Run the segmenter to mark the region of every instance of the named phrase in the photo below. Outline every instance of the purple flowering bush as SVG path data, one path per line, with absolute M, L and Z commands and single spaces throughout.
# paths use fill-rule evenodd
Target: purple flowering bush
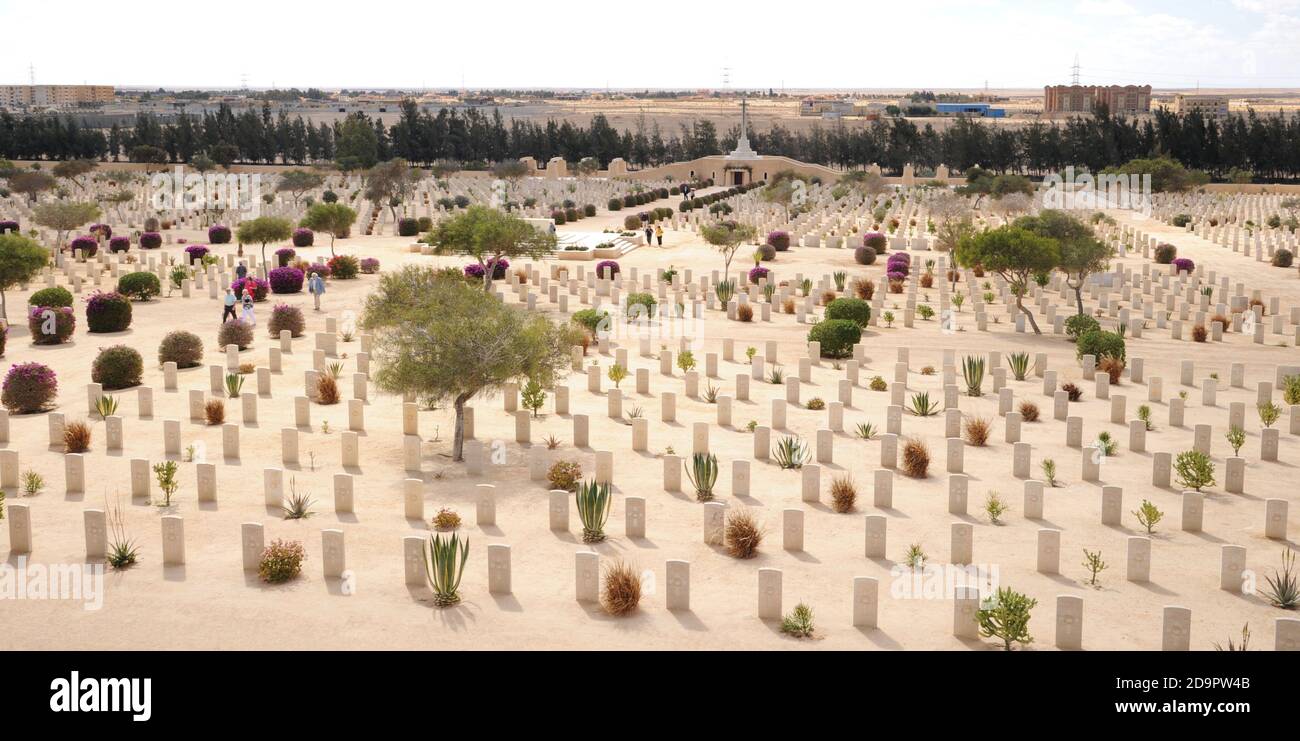
M 0 220 L 0 234 L 11 233 L 20 233 L 20 227 L 19 222 L 12 220 Z
M 130 326 L 132 319 L 132 305 L 128 297 L 118 292 L 97 292 L 86 298 L 86 315 L 88 331 L 94 333 L 120 332 L 125 330 Z
M 273 307 L 268 325 L 268 329 L 271 337 L 278 339 L 280 331 L 288 329 L 293 337 L 301 337 L 305 330 L 305 319 L 302 312 L 299 308 L 285 304 L 278 304 Z
M 276 268 L 270 271 L 268 275 L 271 291 L 276 294 L 289 294 L 301 292 L 305 276 L 303 272 L 295 268 L 286 266 Z
M 766 244 L 770 245 L 778 252 L 787 251 L 791 243 L 791 239 L 788 232 L 780 230 L 776 230 L 769 233 L 766 240 Z
M 748 281 L 757 285 L 763 278 L 768 278 L 771 272 L 769 269 L 761 266 L 757 266 L 748 272 Z
M 294 246 L 299 248 L 308 247 L 312 245 L 314 241 L 314 232 L 310 229 L 303 227 L 299 227 L 294 230 L 292 234 L 292 242 Z
M 887 239 L 884 234 L 877 232 L 870 232 L 863 235 L 863 246 L 872 248 L 879 254 L 884 254 L 887 244 Z
M 129 251 L 130 247 L 130 238 L 123 236 L 110 237 L 109 244 L 110 252 L 116 253 Z
M 84 235 L 75 238 L 71 241 L 70 248 L 74 255 L 78 252 L 82 252 L 86 258 L 92 257 L 98 253 L 98 242 L 95 237 Z
M 228 226 L 218 224 L 210 227 L 208 231 L 208 242 L 212 244 L 227 244 L 231 241 L 232 233 Z
M 620 274 L 621 269 L 618 263 L 612 260 L 606 260 L 599 263 L 596 267 L 596 273 L 598 278 L 603 278 L 614 279 Z
M 905 280 L 908 274 L 894 270 L 888 271 L 886 276 L 888 281 L 892 282 L 896 281 L 901 282 Z
M 1176 258 L 1171 262 L 1174 268 L 1175 274 L 1186 273 L 1190 274 L 1194 271 L 1195 265 L 1194 261 L 1188 258 Z
M 75 329 L 75 315 L 71 307 L 59 307 L 31 306 L 29 310 L 28 325 L 35 345 L 56 345 L 67 341 L 72 335 Z
M 509 266 L 509 260 L 502 258 L 498 260 L 489 262 L 488 265 L 493 269 L 492 278 L 494 280 L 504 279 L 507 270 Z M 464 268 L 464 273 L 467 278 L 475 278 L 480 280 L 484 277 L 485 271 L 484 267 L 476 263 L 471 263 Z
M 89 231 L 92 236 L 96 236 L 108 239 L 112 237 L 112 228 L 107 224 L 96 223 L 90 226 Z
M 253 296 L 255 302 L 265 301 L 268 293 L 268 284 L 253 277 L 249 276 L 244 278 L 238 279 L 231 284 L 231 288 L 241 301 L 245 287 L 249 288 Z
M 162 237 L 158 232 L 149 231 L 141 234 L 139 241 L 141 249 L 157 249 L 161 247 L 162 243 Z
M 57 377 L 53 370 L 44 364 L 34 363 L 13 364 L 5 377 L 0 395 L 0 402 L 10 413 L 27 414 L 40 412 L 48 409 L 57 394 Z
M 275 254 L 279 266 L 283 267 L 289 265 L 296 256 L 296 251 L 290 247 L 285 247 L 276 250 L 274 254 Z
M 188 246 L 184 249 L 189 264 L 201 263 L 202 259 L 209 253 L 209 248 L 204 245 L 193 244 Z
M 323 278 L 329 278 L 332 274 L 332 270 L 328 264 L 317 262 L 309 265 L 308 266 L 305 271 L 307 274 L 314 273 L 318 274 Z
M 360 260 L 360 269 L 363 274 L 374 274 L 378 272 L 380 268 L 380 261 L 376 258 L 367 257 Z

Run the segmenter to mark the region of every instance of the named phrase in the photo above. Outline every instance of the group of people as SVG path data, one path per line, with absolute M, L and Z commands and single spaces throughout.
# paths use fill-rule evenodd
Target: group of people
M 238 297 L 232 287 L 226 289 L 222 319 L 223 324 L 227 321 L 241 321 L 251 326 L 256 326 L 253 286 L 244 280 L 249 273 L 245 262 L 241 261 L 235 271 L 237 281 L 244 281 L 242 292 Z M 316 272 L 311 272 L 307 280 L 307 290 L 313 297 L 315 311 L 321 311 L 321 298 L 325 291 L 324 279 Z M 237 317 L 236 306 L 241 307 L 241 313 Z
M 651 226 L 647 224 L 644 231 L 647 246 L 654 246 L 656 238 L 658 246 L 662 246 L 664 233 L 661 225 Z

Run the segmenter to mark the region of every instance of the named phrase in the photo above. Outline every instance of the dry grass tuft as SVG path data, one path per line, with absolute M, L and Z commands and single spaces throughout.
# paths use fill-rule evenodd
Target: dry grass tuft
M 608 614 L 616 616 L 628 615 L 637 609 L 641 597 L 642 587 L 640 575 L 635 567 L 621 560 L 607 567 L 604 577 L 601 599 L 602 606 Z
M 67 453 L 84 453 L 89 450 L 92 438 L 91 428 L 82 421 L 66 423 L 63 433 L 63 441 Z
M 1038 421 L 1040 412 L 1038 406 L 1032 402 L 1024 401 L 1019 404 L 1018 410 L 1024 422 L 1034 422 Z
M 737 559 L 746 559 L 754 557 L 757 553 L 763 538 L 763 531 L 761 525 L 753 514 L 747 509 L 734 509 L 727 516 L 724 531 L 725 544 L 729 554 Z
M 747 323 L 753 320 L 753 307 L 747 304 L 745 305 L 741 305 L 737 307 L 737 319 L 741 322 Z
M 225 419 L 225 405 L 223 401 L 219 399 L 210 399 L 205 404 L 204 408 L 206 423 L 210 426 L 220 425 L 224 423 Z
M 830 489 L 832 509 L 837 513 L 847 513 L 853 510 L 856 502 L 857 494 L 855 484 L 850 476 L 842 476 L 834 479 Z
M 1109 381 L 1112 386 L 1120 384 L 1122 374 L 1126 367 L 1125 361 L 1111 356 L 1104 356 L 1098 364 L 1098 370 L 1106 373 L 1109 377 Z M 1204 329 L 1202 326 L 1197 329 Z
M 318 376 L 316 390 L 318 403 L 325 405 L 331 405 L 338 404 L 340 400 L 340 396 L 338 386 L 336 381 L 330 374 L 322 374 Z
M 902 459 L 903 471 L 906 475 L 912 478 L 925 478 L 928 474 L 928 468 L 930 461 L 930 453 L 927 446 L 920 440 L 913 438 L 907 438 L 904 443 Z
M 985 418 L 966 418 L 964 426 L 964 434 L 966 442 L 972 446 L 981 447 L 986 445 L 991 432 L 991 422 Z

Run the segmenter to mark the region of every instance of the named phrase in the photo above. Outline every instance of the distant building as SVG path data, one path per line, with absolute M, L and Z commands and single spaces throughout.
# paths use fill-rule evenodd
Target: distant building
M 935 107 L 938 114 L 942 116 L 965 116 L 989 118 L 1003 118 L 1007 115 L 1005 109 L 992 107 L 989 103 L 938 103 Z
M 1207 118 L 1225 118 L 1229 115 L 1230 101 L 1229 96 L 1217 95 L 1191 95 L 1177 94 L 1169 107 L 1171 111 L 1180 115 L 1186 115 L 1196 112 Z
M 1104 104 L 1112 114 L 1141 114 L 1150 112 L 1151 96 L 1152 89 L 1150 85 L 1140 86 L 1100 86 L 1059 85 L 1046 87 L 1044 109 L 1046 114 L 1061 113 L 1091 113 Z
M 831 118 L 854 115 L 854 103 L 850 100 L 839 100 L 806 98 L 801 101 L 800 116 L 818 116 Z
M 114 87 L 94 85 L 2 85 L 0 89 L 0 106 L 17 108 L 22 107 L 61 107 L 85 104 L 95 104 L 110 103 L 114 101 Z

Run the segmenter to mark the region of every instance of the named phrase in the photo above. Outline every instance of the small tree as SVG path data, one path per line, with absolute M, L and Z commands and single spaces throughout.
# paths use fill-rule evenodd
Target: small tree
M 331 255 L 334 255 L 334 240 L 339 237 L 348 235 L 357 217 L 356 211 L 341 203 L 335 203 L 318 203 L 309 207 L 305 216 L 300 222 L 301 226 L 320 232 L 328 233 L 331 237 L 330 244 Z
M 41 193 L 54 188 L 57 184 L 57 180 L 49 174 L 36 171 L 15 171 L 7 177 L 8 187 L 12 191 L 26 196 L 30 203 L 36 203 Z
M 1082 289 L 1090 275 L 1106 272 L 1115 253 L 1114 247 L 1095 238 L 1094 231 L 1090 225 L 1062 211 L 1046 210 L 1037 215 L 1022 217 L 1013 224 L 1040 236 L 1056 240 L 1060 249 L 1059 269 L 1066 275 L 1067 284 L 1074 291 L 1078 315 L 1084 315 Z
M 608 370 L 607 374 L 610 380 L 615 384 L 616 388 L 620 387 L 621 382 L 628 377 L 628 370 L 618 363 L 614 363 Z
M 384 274 L 377 289 L 367 297 L 360 326 L 376 335 L 374 344 L 378 369 L 375 378 L 378 387 L 391 393 L 409 393 L 436 402 L 450 399 L 456 414 L 452 454 L 455 461 L 463 461 L 464 407 L 474 396 L 500 390 L 506 383 L 526 377 L 547 388 L 569 368 L 569 348 L 577 342 L 573 325 L 556 326 L 547 317 L 503 304 L 485 292 L 468 287 L 462 279 L 430 268 L 406 267 L 401 271 Z
M 1091 573 L 1090 584 L 1095 585 L 1099 573 L 1109 566 L 1102 560 L 1100 551 L 1095 552 L 1091 552 L 1084 548 L 1085 558 L 1084 566 Z
M 96 204 L 85 202 L 59 201 L 41 205 L 35 209 L 34 220 L 39 225 L 56 230 L 57 235 L 55 249 L 56 254 L 61 254 L 65 234 L 98 218 L 102 212 Z
M 1199 492 L 1204 488 L 1215 485 L 1214 472 L 1214 465 L 1207 455 L 1194 450 L 1179 453 L 1174 462 L 1174 469 L 1181 487 L 1194 489 Z
M 545 403 L 546 394 L 541 384 L 531 378 L 521 391 L 522 403 L 524 407 L 532 412 L 535 419 L 539 416 L 539 411 Z
M 1163 513 L 1152 503 L 1148 500 L 1144 499 L 1139 508 L 1133 512 L 1137 520 L 1146 530 L 1148 534 L 1152 534 L 1156 525 L 1163 517 Z
M 290 239 L 292 235 L 292 223 L 286 219 L 275 217 L 263 216 L 251 220 L 242 222 L 239 226 L 237 232 L 237 238 L 241 245 L 246 243 L 251 244 L 257 243 L 261 245 L 261 256 L 263 265 L 267 264 L 265 248 L 268 243 Z
M 997 273 L 1007 281 L 1016 297 L 1017 308 L 1026 316 L 1036 334 L 1042 334 L 1033 315 L 1023 303 L 1034 274 L 1054 269 L 1060 263 L 1060 250 L 1056 241 L 1015 226 L 1006 226 L 963 239 L 958 245 L 955 255 L 957 262 L 966 267 L 982 266 L 986 270 Z
M 67 180 L 80 190 L 84 190 L 83 177 L 98 168 L 98 161 L 91 159 L 75 159 L 61 161 L 55 164 L 52 169 L 52 173 L 55 177 Z
M 5 291 L 18 285 L 27 283 L 34 279 L 48 263 L 49 259 L 48 251 L 33 240 L 17 234 L 0 234 L 0 318 L 7 324 L 7 305 Z
M 299 169 L 290 169 L 281 173 L 276 186 L 276 192 L 289 192 L 292 196 L 296 208 L 303 194 L 321 186 L 325 180 L 324 176 L 320 173 Z
M 494 271 L 492 265 L 503 258 L 525 257 L 539 259 L 553 250 L 556 242 L 555 237 L 537 229 L 522 219 L 488 207 L 475 205 L 449 219 L 442 221 L 422 240 L 434 246 L 436 254 L 462 254 L 473 258 L 484 268 L 483 291 L 489 291 Z
M 1037 605 L 1037 601 L 1008 587 L 998 589 L 997 595 L 984 603 L 978 613 L 978 620 L 981 636 L 1002 639 L 1006 651 L 1012 651 L 1012 643 L 1030 644 L 1033 640 L 1028 628 L 1032 609 Z
M 397 218 L 396 207 L 405 201 L 410 191 L 420 177 L 419 171 L 411 168 L 405 160 L 399 158 L 377 164 L 366 173 L 365 197 L 375 203 L 384 203 L 388 205 L 395 222 Z
M 724 259 L 724 279 L 728 278 L 730 265 L 739 247 L 745 242 L 753 239 L 756 233 L 755 227 L 747 225 L 742 225 L 735 222 L 727 221 L 706 226 L 702 228 L 700 233 L 708 243 L 714 246 Z

